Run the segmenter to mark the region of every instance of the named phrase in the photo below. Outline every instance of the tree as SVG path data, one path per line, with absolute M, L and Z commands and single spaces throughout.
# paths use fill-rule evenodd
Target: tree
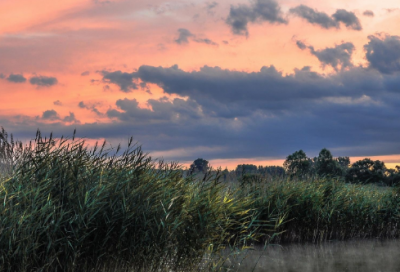
M 390 186 L 396 186 L 400 184 L 400 166 L 396 166 L 395 169 L 387 169 L 386 175 L 386 179 L 385 183 Z
M 192 174 L 196 172 L 200 172 L 205 173 L 208 171 L 209 167 L 209 163 L 208 161 L 201 158 L 197 158 L 191 165 L 189 169 L 189 174 Z
M 245 174 L 253 174 L 257 173 L 257 166 L 252 164 L 240 164 L 242 165 L 237 165 L 235 172 L 237 176 L 243 176 Z
M 336 159 L 341 168 L 346 170 L 348 169 L 350 164 L 350 160 L 349 157 L 339 157 Z
M 287 174 L 291 176 L 299 176 L 299 177 L 310 174 L 311 172 L 312 162 L 310 158 L 308 158 L 303 150 L 300 150 L 295 152 L 287 157 L 284 163 L 284 167 Z
M 348 170 L 346 174 L 346 181 L 351 182 L 364 183 L 362 184 L 372 183 L 385 182 L 386 178 L 387 170 L 383 162 L 378 160 L 374 161 L 368 158 L 365 158 L 354 163 Z
M 336 159 L 334 159 L 331 153 L 328 149 L 324 148 L 320 151 L 320 152 L 318 157 L 317 157 L 315 161 L 315 165 L 316 173 L 321 176 L 341 176 L 342 174 L 342 169 L 340 165 Z

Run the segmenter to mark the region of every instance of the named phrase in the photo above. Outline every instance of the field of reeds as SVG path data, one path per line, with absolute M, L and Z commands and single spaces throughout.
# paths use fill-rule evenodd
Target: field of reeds
M 126 147 L 108 148 L 106 144 L 87 149 L 83 140 L 43 138 L 39 131 L 34 141 L 27 145 L 15 141 L 3 130 L 0 134 L 0 271 L 177 271 L 220 270 L 225 259 L 218 254 L 228 249 L 241 249 L 260 244 L 266 245 L 270 242 L 315 242 L 373 237 L 394 238 L 399 236 L 398 228 L 400 199 L 398 188 L 379 188 L 372 185 L 361 185 L 347 184 L 340 180 L 318 178 L 303 180 L 260 178 L 244 185 L 238 182 L 222 183 L 218 172 L 200 177 L 182 175 L 182 168 L 176 163 L 167 164 L 153 159 L 130 140 Z

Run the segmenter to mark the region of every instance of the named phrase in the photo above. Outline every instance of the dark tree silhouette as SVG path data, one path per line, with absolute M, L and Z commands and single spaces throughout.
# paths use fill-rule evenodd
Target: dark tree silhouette
M 287 174 L 293 177 L 293 176 L 297 176 L 299 177 L 307 175 L 311 173 L 312 162 L 310 158 L 308 158 L 303 150 L 300 150 L 295 152 L 287 157 L 284 163 L 284 167 Z
M 189 174 L 192 174 L 198 172 L 206 173 L 208 171 L 209 167 L 209 163 L 208 161 L 201 158 L 197 158 L 191 165 L 189 169 Z
M 373 183 L 384 182 L 386 181 L 387 170 L 384 163 L 378 160 L 374 161 L 368 158 L 365 158 L 354 163 L 348 170 L 346 174 L 346 180 L 350 182 L 361 183 L 365 184 L 369 183 Z
M 318 157 L 316 158 L 315 163 L 315 169 L 317 174 L 321 176 L 342 176 L 343 171 L 340 165 L 337 160 L 334 159 L 331 153 L 328 149 L 324 148 L 320 151 L 320 152 Z

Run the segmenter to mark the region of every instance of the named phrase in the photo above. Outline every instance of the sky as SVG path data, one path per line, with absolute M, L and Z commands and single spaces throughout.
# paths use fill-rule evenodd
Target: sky
M 233 169 L 237 164 L 281 165 L 288 154 L 301 149 L 310 157 L 317 156 L 321 148 L 328 148 L 334 156 L 350 156 L 353 161 L 366 157 L 382 160 L 390 167 L 400 163 L 400 27 L 400 5 L 398 0 L 325 0 L 221 0 L 217 1 L 191 0 L 174 1 L 154 0 L 67 0 L 61 1 L 39 0 L 0 0 L 0 125 L 22 142 L 34 138 L 38 129 L 45 135 L 71 137 L 74 130 L 89 143 L 106 140 L 112 145 L 126 144 L 131 136 L 153 157 L 188 164 L 198 158 L 205 158 L 213 166 Z

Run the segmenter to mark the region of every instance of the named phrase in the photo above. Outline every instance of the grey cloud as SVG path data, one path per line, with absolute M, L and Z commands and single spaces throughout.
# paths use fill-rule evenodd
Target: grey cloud
M 248 35 L 248 23 L 259 23 L 263 22 L 276 23 L 287 23 L 286 19 L 283 18 L 280 6 L 275 0 L 256 0 L 250 5 L 245 5 L 231 6 L 229 15 L 226 20 L 226 24 L 230 25 L 233 33 L 239 35 Z
M 120 88 L 120 90 L 127 93 L 132 91 L 133 90 L 137 90 L 138 88 L 137 83 L 133 82 L 135 73 L 129 73 L 118 71 L 111 72 L 105 71 L 100 71 L 100 72 L 103 76 L 103 82 L 112 83 L 118 85 Z
M 362 28 L 359 20 L 353 12 L 350 12 L 343 9 L 339 9 L 331 16 L 323 12 L 317 11 L 305 5 L 301 5 L 290 9 L 290 13 L 294 14 L 306 20 L 312 24 L 316 24 L 322 27 L 327 29 L 332 28 L 340 28 L 340 22 L 345 23 L 346 27 L 355 30 L 361 30 Z
M 208 3 L 207 2 L 206 7 L 208 14 L 213 15 L 214 15 L 214 10 L 218 5 L 218 3 L 214 1 L 210 3 Z
M 332 16 L 337 22 L 341 22 L 345 24 L 347 28 L 348 28 L 359 31 L 362 30 L 362 27 L 360 22 L 356 15 L 352 12 L 347 11 L 343 9 L 338 9 Z
M 52 103 L 57 106 L 62 106 L 62 102 L 59 100 L 57 100 Z
M 163 88 L 166 93 L 182 95 L 188 98 L 148 100 L 152 110 L 139 108 L 138 103 L 135 99 L 118 99 L 114 108 L 107 111 L 107 115 L 114 122 L 80 124 L 72 126 L 63 126 L 57 123 L 45 124 L 14 117 L 19 121 L 0 118 L 0 123 L 17 135 L 31 135 L 38 127 L 45 132 L 53 131 L 70 135 L 76 126 L 79 135 L 96 139 L 100 137 L 120 139 L 131 135 L 142 144 L 145 151 L 165 153 L 168 160 L 192 160 L 201 155 L 207 159 L 267 157 L 272 158 L 283 158 L 297 149 L 304 149 L 309 156 L 317 155 L 322 146 L 331 149 L 335 156 L 365 156 L 389 154 L 400 152 L 400 123 L 396 121 L 400 115 L 400 76 L 396 74 L 381 74 L 377 70 L 360 67 L 354 67 L 325 76 L 312 71 L 308 66 L 297 70 L 292 74 L 284 75 L 272 67 L 264 67 L 257 72 L 242 72 L 222 69 L 217 67 L 204 67 L 199 71 L 187 72 L 175 66 L 167 68 L 148 66 L 141 66 L 136 75 L 143 80 L 156 84 Z M 170 155 L 169 150 L 179 150 Z
M 370 10 L 365 10 L 363 13 L 364 16 L 370 17 L 374 17 L 374 12 Z
M 79 122 L 76 118 L 74 113 L 72 112 L 70 112 L 68 116 L 64 117 L 63 120 L 65 122 L 70 122 L 79 123 Z
M 178 28 L 179 36 L 175 41 L 176 43 L 181 44 L 185 44 L 189 42 L 188 38 L 194 36 L 189 30 L 182 28 L 180 28 L 179 30 Z
M 50 86 L 56 85 L 58 82 L 57 78 L 53 77 L 41 76 L 35 76 L 31 78 L 30 77 L 29 83 L 33 85 L 49 87 Z
M 5 75 L 1 73 L 0 74 L 0 79 L 4 79 L 5 77 Z
M 299 48 L 303 50 L 307 48 L 307 47 L 304 42 L 298 40 L 297 42 L 296 40 L 296 44 L 298 47 Z
M 78 104 L 78 107 L 82 109 L 87 109 L 95 113 L 99 116 L 104 116 L 104 113 L 101 112 L 97 109 L 95 104 L 91 105 L 88 105 L 86 104 L 82 101 L 81 100 Z
M 369 62 L 369 67 L 376 69 L 382 73 L 388 74 L 398 72 L 400 71 L 400 36 L 392 36 L 388 35 L 384 36 L 376 36 L 372 35 L 367 38 L 369 38 L 369 43 L 364 46 L 364 48 L 366 51 L 366 57 Z
M 157 84 L 167 94 L 176 94 L 186 98 L 177 98 L 171 101 L 165 98 L 147 100 L 151 109 L 140 108 L 136 99 L 119 99 L 112 108 L 107 111 L 107 116 L 112 119 L 108 122 L 97 122 L 81 124 L 63 124 L 60 119 L 50 123 L 40 118 L 36 120 L 25 116 L 0 117 L 0 124 L 18 137 L 30 138 L 36 129 L 40 128 L 43 133 L 57 132 L 57 134 L 71 135 L 76 127 L 79 135 L 95 139 L 102 137 L 112 140 L 133 136 L 143 147 L 146 152 L 158 152 L 170 160 L 193 160 L 200 156 L 208 159 L 268 157 L 284 159 L 287 155 L 298 149 L 304 149 L 310 157 L 316 155 L 323 146 L 329 148 L 335 156 L 367 156 L 400 153 L 400 125 L 398 121 L 400 114 L 400 74 L 392 66 L 392 60 L 384 58 L 378 66 L 370 59 L 371 67 L 351 66 L 336 73 L 324 75 L 313 71 L 308 67 L 297 69 L 292 74 L 284 74 L 272 66 L 262 67 L 259 71 L 247 72 L 205 66 L 197 71 L 185 71 L 176 66 L 168 67 L 142 66 L 130 76 L 146 83 Z M 393 37 L 374 37 L 369 38 L 378 45 L 366 44 L 374 51 L 380 48 L 393 49 L 385 43 L 392 42 Z M 374 67 L 389 67 L 390 73 L 383 73 Z M 87 103 L 83 103 L 87 107 L 92 106 Z M 55 115 L 49 112 L 49 118 Z
M 198 38 L 194 39 L 195 42 L 200 43 L 204 43 L 210 45 L 218 45 L 218 44 L 207 38 L 201 39 L 196 39 Z
M 15 83 L 22 83 L 26 82 L 26 78 L 21 74 L 11 74 L 7 77 L 7 81 Z
M 85 76 L 90 75 L 90 72 L 88 71 L 84 71 L 86 72 L 82 72 L 81 75 L 81 76 Z
M 78 103 L 78 107 L 84 109 L 88 108 L 87 107 L 84 103 L 85 102 L 81 101 Z
M 332 66 L 336 71 L 349 67 L 353 66 L 351 59 L 354 49 L 355 51 L 355 46 L 349 42 L 340 44 L 333 47 L 327 48 L 320 50 L 315 50 L 313 46 L 306 46 L 302 41 L 297 41 L 296 43 L 299 48 L 303 50 L 307 48 L 310 50 L 310 53 L 317 57 L 320 62 L 321 62 L 323 66 L 328 65 Z
M 211 40 L 207 38 L 197 38 L 196 35 L 195 35 L 188 30 L 189 29 L 180 28 L 179 30 L 178 28 L 179 35 L 178 39 L 177 39 L 174 41 L 178 44 L 185 44 L 189 43 L 189 38 L 191 38 L 194 42 L 207 44 L 210 45 L 218 45 L 218 44 Z
M 45 111 L 44 111 L 42 115 L 42 119 L 47 120 L 59 120 L 60 118 L 58 114 L 55 110 L 47 110 Z

